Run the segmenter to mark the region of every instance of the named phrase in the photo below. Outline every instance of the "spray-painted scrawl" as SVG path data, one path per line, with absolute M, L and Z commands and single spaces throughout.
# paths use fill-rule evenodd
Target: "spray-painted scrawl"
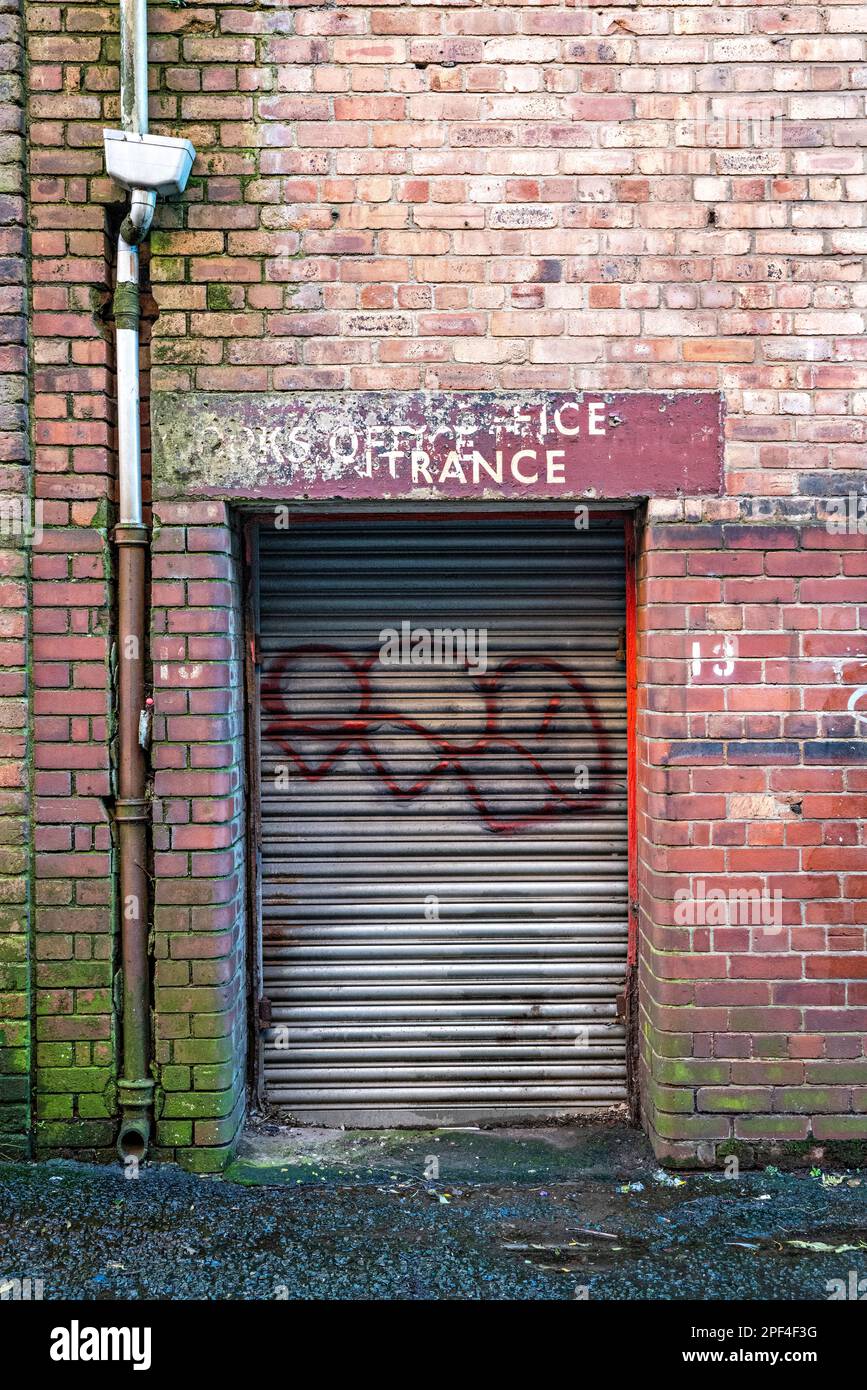
M 312 643 L 291 648 L 274 661 L 263 681 L 262 704 L 269 717 L 262 734 L 288 757 L 293 773 L 312 783 L 326 779 L 353 750 L 390 796 L 399 801 L 416 802 L 440 780 L 457 781 L 487 829 L 503 834 L 515 834 L 541 823 L 600 807 L 612 794 L 612 752 L 603 719 L 587 685 L 573 669 L 556 658 L 536 655 L 506 658 L 489 675 L 472 678 L 465 672 L 467 699 L 479 701 L 484 727 L 475 739 L 458 738 L 402 713 L 398 704 L 379 695 L 375 678 L 380 652 L 358 655 L 331 645 Z M 586 794 L 563 788 L 549 770 L 549 746 L 568 697 L 573 696 L 595 749 L 595 777 Z M 293 676 L 312 658 L 324 658 L 350 677 L 345 697 L 345 712 L 304 717 L 293 712 L 289 688 Z M 509 735 L 503 727 L 502 699 L 511 678 L 532 671 L 542 673 L 549 689 L 535 731 L 521 740 Z M 514 774 L 524 774 L 533 790 L 529 805 L 506 816 L 497 806 L 490 767 L 493 758 L 511 765 Z M 401 778 L 390 766 L 384 743 L 397 731 L 416 736 L 428 762 L 422 771 Z

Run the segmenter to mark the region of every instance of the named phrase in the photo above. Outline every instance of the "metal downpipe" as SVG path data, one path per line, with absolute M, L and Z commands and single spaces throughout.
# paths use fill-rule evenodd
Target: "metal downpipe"
M 121 1121 L 117 1145 L 121 1159 L 144 1159 L 150 1144 L 154 1090 L 150 1067 L 150 1006 L 148 828 L 145 751 L 140 738 L 140 720 L 145 707 L 145 597 L 149 535 L 143 519 L 141 456 L 139 345 L 139 257 L 137 247 L 150 230 L 156 199 L 155 193 L 135 190 L 118 241 L 115 298 L 119 519 L 113 535 L 117 550 L 118 615 L 118 762 L 115 818 L 118 845 L 122 974 L 122 1073 L 118 1085 Z M 121 0 L 121 107 L 124 128 L 143 135 L 147 130 L 147 14 L 145 0 Z
M 145 134 L 148 129 L 148 33 L 147 0 L 120 0 L 120 79 L 121 121 L 124 129 L 139 134 Z

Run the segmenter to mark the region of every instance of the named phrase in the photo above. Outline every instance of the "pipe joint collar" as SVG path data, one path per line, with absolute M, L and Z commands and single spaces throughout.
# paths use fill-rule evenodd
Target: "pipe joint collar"
M 133 1080 L 123 1078 L 118 1081 L 118 1097 L 121 1109 L 121 1120 L 117 1143 L 117 1152 L 126 1167 L 132 1163 L 134 1170 L 131 1176 L 136 1176 L 138 1163 L 146 1158 L 150 1142 L 155 1084 L 152 1078 Z
M 142 524 L 130 522 L 119 522 L 113 529 L 113 541 L 119 546 L 135 546 L 146 547 L 148 543 L 148 528 Z
M 153 1078 L 142 1078 L 136 1079 L 120 1078 L 117 1083 L 119 1104 L 122 1109 L 138 1107 L 142 1106 L 147 1107 L 152 1106 L 155 1092 L 155 1082 Z
M 117 822 L 138 822 L 149 821 L 150 817 L 149 803 L 146 799 L 132 798 L 123 799 L 117 798 L 114 805 L 114 817 Z

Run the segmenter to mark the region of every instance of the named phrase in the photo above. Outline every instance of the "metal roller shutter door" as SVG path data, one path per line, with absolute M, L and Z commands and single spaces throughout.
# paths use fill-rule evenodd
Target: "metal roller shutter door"
M 284 532 L 263 527 L 260 535 L 262 979 L 271 1019 L 262 1039 L 266 1098 L 302 1122 L 399 1125 L 561 1115 L 626 1099 L 625 1035 L 615 1002 L 624 985 L 627 944 L 627 860 L 624 534 L 622 520 L 592 519 L 588 531 L 576 530 L 573 516 L 548 514 L 538 519 L 313 519 L 308 513 Z M 380 658 L 380 631 L 409 622 L 413 628 L 487 630 L 487 670 L 476 674 L 447 666 L 385 665 Z

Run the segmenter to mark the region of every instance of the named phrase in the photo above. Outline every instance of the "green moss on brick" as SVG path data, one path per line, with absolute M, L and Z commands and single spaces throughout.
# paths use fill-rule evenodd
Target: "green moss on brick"
M 102 1093 L 107 1083 L 111 1078 L 104 1067 L 77 1067 L 51 1068 L 42 1069 L 38 1074 L 38 1086 L 42 1092 L 67 1092 L 72 1093 L 83 1092 Z
M 177 1147 L 191 1145 L 193 1136 L 193 1126 L 191 1121 L 158 1121 L 156 1128 L 156 1138 L 158 1146 L 172 1149 Z
M 831 1087 L 827 1088 L 817 1087 L 788 1087 L 780 1090 L 776 1108 L 790 1113 L 809 1114 L 842 1112 L 848 1108 L 848 1098 L 845 1091 Z
M 0 1048 L 0 1076 L 7 1075 L 17 1078 L 18 1074 L 28 1072 L 28 1052 L 25 1047 L 19 1048 Z
M 64 1151 L 73 1152 L 92 1149 L 96 1150 L 113 1147 L 114 1139 L 114 1123 L 101 1120 L 81 1119 L 63 1123 L 57 1123 L 50 1121 L 37 1121 L 37 1141 L 41 1151 Z
M 40 1119 L 53 1120 L 73 1119 L 74 1109 L 72 1095 L 42 1095 L 37 1098 L 37 1115 Z
M 232 1091 L 223 1092 L 205 1092 L 166 1094 L 163 1114 L 166 1119 L 189 1117 L 194 1118 L 207 1118 L 218 1117 L 230 1113 L 234 1105 L 235 1097 Z
M 184 1092 L 189 1091 L 191 1082 L 189 1066 L 168 1065 L 161 1069 L 161 1084 L 167 1092 Z
M 705 1139 L 720 1139 L 728 1137 L 729 1123 L 726 1118 L 721 1116 L 692 1114 L 688 1115 L 659 1113 L 654 1116 L 653 1123 L 655 1129 L 661 1137 L 668 1139 L 683 1140 L 699 1142 Z
M 52 1067 L 67 1067 L 72 1065 L 74 1058 L 74 1049 L 72 1043 L 64 1042 L 47 1042 L 38 1044 L 36 1054 L 38 1066 L 45 1068 Z
M 692 1090 L 682 1087 L 661 1086 L 652 1081 L 647 1088 L 647 1097 L 656 1108 L 669 1113 L 673 1112 L 688 1113 L 694 1111 L 694 1096 Z
M 15 1104 L 26 1100 L 28 1092 L 28 1077 L 24 1074 L 13 1074 L 0 1077 L 0 1102 Z
M 195 1064 L 216 1064 L 233 1060 L 233 1046 L 232 1039 L 228 1037 L 211 1038 L 178 1039 L 174 1045 L 174 1058 L 178 1063 Z
M 82 1094 L 78 1100 L 78 1110 L 81 1118 L 109 1118 L 112 1113 L 112 1107 L 108 1102 L 105 1096 L 88 1094 Z
M 730 1064 L 711 1060 L 692 1058 L 681 1059 L 671 1058 L 657 1061 L 654 1071 L 657 1080 L 661 1083 L 693 1087 L 704 1085 L 721 1085 L 728 1082 L 730 1074 Z
M 234 1154 L 234 1145 L 230 1144 L 222 1147 L 199 1147 L 185 1148 L 178 1151 L 176 1160 L 188 1171 L 200 1173 L 219 1173 L 224 1171 L 232 1161 Z
M 721 1088 L 700 1089 L 697 1095 L 697 1109 L 707 1113 L 735 1113 L 768 1111 L 771 1105 L 771 1093 L 770 1089 L 740 1090 L 733 1088 Z
M 207 288 L 207 307 L 213 311 L 231 311 L 233 307 L 232 297 L 227 287 L 219 284 L 209 284 Z
M 212 1090 L 221 1089 L 232 1086 L 236 1076 L 237 1068 L 234 1062 L 227 1062 L 216 1065 L 201 1065 L 193 1068 L 193 1084 L 196 1090 Z

